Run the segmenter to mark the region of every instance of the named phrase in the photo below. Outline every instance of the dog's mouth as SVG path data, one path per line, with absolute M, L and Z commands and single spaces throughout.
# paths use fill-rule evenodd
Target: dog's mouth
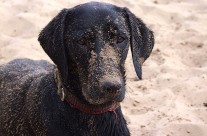
M 119 102 L 123 101 L 124 97 L 125 96 L 119 96 L 115 97 L 113 96 L 109 96 L 105 95 L 105 97 L 100 96 L 98 99 L 97 97 L 95 98 L 90 97 L 90 95 L 86 97 L 85 96 L 85 101 L 86 101 L 91 105 L 98 106 L 102 106 L 111 104 L 115 102 Z

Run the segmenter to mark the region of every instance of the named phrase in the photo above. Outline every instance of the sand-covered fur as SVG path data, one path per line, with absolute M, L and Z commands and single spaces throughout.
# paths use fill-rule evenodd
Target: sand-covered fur
M 129 53 L 125 64 L 126 68 L 126 93 L 124 101 L 122 104 L 122 110 L 132 136 L 164 136 L 168 135 L 173 136 L 206 136 L 207 132 L 207 114 L 205 105 L 207 98 L 207 88 L 206 84 L 207 80 L 207 29 L 206 25 L 207 15 L 207 4 L 206 0 L 97 0 L 115 4 L 124 7 L 128 7 L 136 16 L 140 18 L 146 23 L 148 27 L 152 29 L 156 38 L 155 47 L 149 59 L 143 65 L 143 80 L 137 81 L 137 77 L 133 66 L 131 54 Z M 1 0 L 0 3 L 0 65 L 19 57 L 25 57 L 37 60 L 40 59 L 45 59 L 52 62 L 42 49 L 37 40 L 37 37 L 40 31 L 61 9 L 74 6 L 83 3 L 83 0 L 52 0 L 48 1 L 38 0 Z M 84 2 L 92 0 L 84 0 Z

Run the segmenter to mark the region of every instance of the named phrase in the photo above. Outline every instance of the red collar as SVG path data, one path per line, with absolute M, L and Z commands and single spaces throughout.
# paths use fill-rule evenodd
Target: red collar
M 55 80 L 58 88 L 58 92 L 57 90 L 59 97 L 60 95 L 61 100 L 64 101 L 64 100 L 73 108 L 75 108 L 79 110 L 80 111 L 90 114 L 100 114 L 111 111 L 115 112 L 115 111 L 120 105 L 120 103 L 118 102 L 114 102 L 108 105 L 102 106 L 95 106 L 87 104 L 86 104 L 82 102 L 76 97 L 67 90 L 62 84 L 60 76 L 58 71 L 56 68 L 55 73 Z
M 96 107 L 88 104 L 82 103 L 73 95 L 69 94 L 71 95 L 67 95 L 65 100 L 69 103 L 71 107 L 75 108 L 83 112 L 90 114 L 100 114 L 111 111 L 115 112 L 116 108 L 117 108 L 121 105 L 117 102 L 115 102 L 111 104 L 104 106 L 100 107 L 102 106 L 98 107 L 100 106 L 97 107 L 96 105 Z

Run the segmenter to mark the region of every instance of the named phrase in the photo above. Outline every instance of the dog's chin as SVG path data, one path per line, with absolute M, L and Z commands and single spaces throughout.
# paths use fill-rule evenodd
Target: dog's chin
M 107 97 L 107 94 L 106 97 L 98 97 L 94 98 L 89 95 L 90 96 L 84 96 L 86 101 L 91 105 L 97 106 L 101 106 L 108 105 L 118 102 L 122 102 L 123 101 L 125 97 L 124 93 L 120 93 L 120 94 L 113 97 L 114 98 Z

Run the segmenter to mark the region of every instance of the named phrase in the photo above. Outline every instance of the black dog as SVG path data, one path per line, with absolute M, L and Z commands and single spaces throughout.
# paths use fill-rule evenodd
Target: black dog
M 38 40 L 45 51 L 57 66 L 57 67 L 45 61 L 35 61 L 27 59 L 19 59 L 11 62 L 0 67 L 0 136 L 7 136 L 21 135 L 30 136 L 40 136 L 44 135 L 53 136 L 128 136 L 130 135 L 119 104 L 124 99 L 125 93 L 125 72 L 124 65 L 129 46 L 131 46 L 133 61 L 137 75 L 141 80 L 142 76 L 141 64 L 150 56 L 154 43 L 153 34 L 140 19 L 136 18 L 128 9 L 115 6 L 110 4 L 91 2 L 74 7 L 70 9 L 63 9 L 43 30 L 40 34 Z

